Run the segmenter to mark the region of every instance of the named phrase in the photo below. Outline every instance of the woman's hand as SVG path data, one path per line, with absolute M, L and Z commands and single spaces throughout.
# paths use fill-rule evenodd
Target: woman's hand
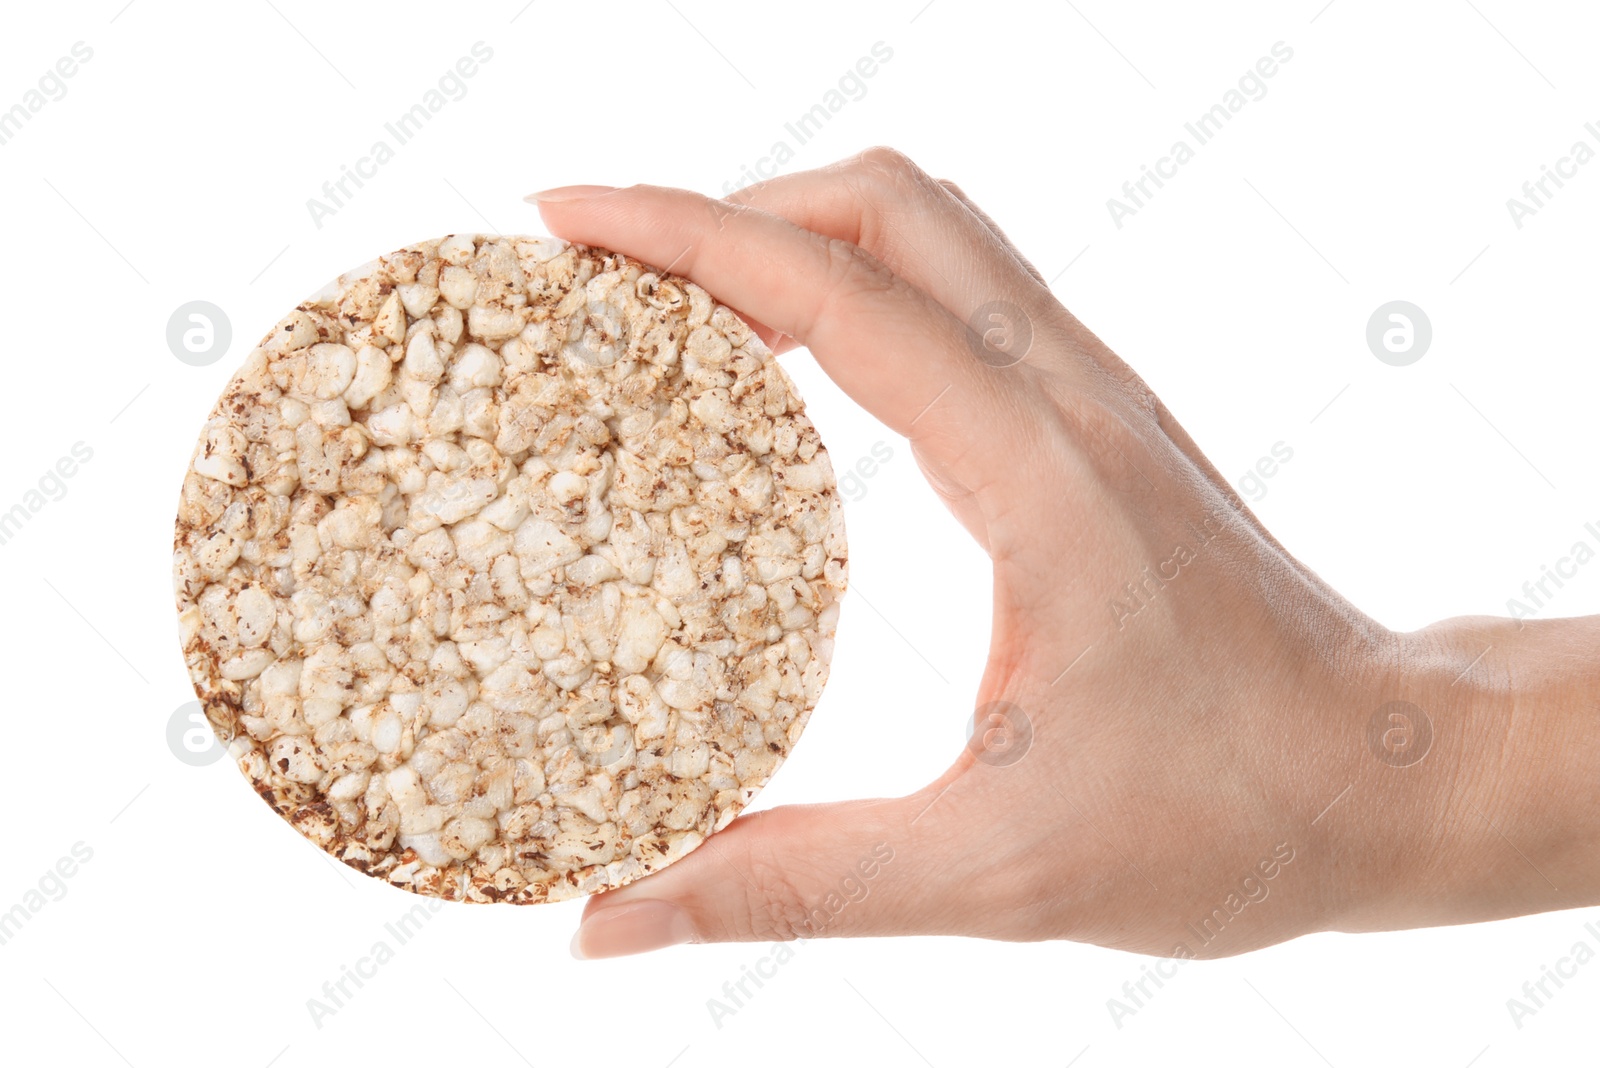
M 1470 619 L 1403 636 L 1378 626 L 1295 560 L 1265 530 L 1144 383 L 1056 300 L 1038 273 L 956 186 L 931 179 L 900 154 L 879 149 L 830 167 L 771 180 L 724 202 L 673 189 L 569 187 L 536 198 L 551 230 L 574 241 L 606 246 L 689 277 L 746 315 L 776 350 L 803 343 L 846 393 L 907 439 L 930 484 L 994 561 L 994 624 L 973 742 L 940 779 L 907 798 L 779 808 L 742 817 L 701 850 L 654 877 L 590 900 L 573 951 L 594 958 L 687 941 L 766 940 L 838 935 L 952 934 L 1016 940 L 1065 938 L 1160 955 L 1220 957 L 1322 929 L 1364 930 L 1487 919 L 1595 901 L 1600 732 L 1593 721 L 1595 626 L 1580 621 L 1530 626 Z M 836 914 L 824 903 L 864 864 L 872 864 L 872 894 Z

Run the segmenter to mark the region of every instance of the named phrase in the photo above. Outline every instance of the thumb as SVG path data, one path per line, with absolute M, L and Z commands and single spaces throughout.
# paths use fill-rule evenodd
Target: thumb
M 930 846 L 938 841 L 935 813 L 921 814 L 932 793 L 904 798 L 783 807 L 743 816 L 681 860 L 641 881 L 591 898 L 571 946 L 575 956 L 587 959 L 639 953 L 687 942 L 767 941 L 839 936 L 933 933 L 945 929 L 958 912 L 952 893 L 956 864 Z M 945 835 L 945 852 L 953 851 Z

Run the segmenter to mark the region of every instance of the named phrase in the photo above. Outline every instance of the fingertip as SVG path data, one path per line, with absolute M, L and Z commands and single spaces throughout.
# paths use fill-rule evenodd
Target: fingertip
M 740 317 L 768 350 L 776 356 L 797 347 L 795 340 L 789 335 L 777 329 L 770 327 L 753 317 L 738 311 Z
M 694 941 L 695 929 L 688 913 L 672 903 L 661 899 L 646 899 L 632 902 L 588 909 L 572 939 L 570 950 L 575 959 L 586 960 L 638 954 Z
M 562 203 L 585 199 L 615 191 L 615 187 L 603 185 L 569 185 L 543 190 L 523 197 L 526 202 L 535 204 Z

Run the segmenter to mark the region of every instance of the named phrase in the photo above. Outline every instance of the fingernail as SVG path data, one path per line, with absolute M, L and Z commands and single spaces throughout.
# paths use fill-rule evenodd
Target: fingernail
M 687 914 L 668 902 L 653 899 L 612 907 L 595 913 L 582 922 L 572 941 L 571 952 L 576 959 L 596 959 L 642 953 L 692 941 L 694 930 Z
M 615 187 L 600 185 L 570 185 L 537 192 L 523 198 L 530 203 L 556 203 L 582 199 L 614 191 Z

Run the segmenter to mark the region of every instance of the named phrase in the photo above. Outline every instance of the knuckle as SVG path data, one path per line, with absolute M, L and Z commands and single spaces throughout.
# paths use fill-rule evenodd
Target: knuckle
M 1072 931 L 1073 911 L 1069 904 L 1076 886 L 1064 885 L 1059 872 L 1020 872 L 1007 869 L 975 875 L 970 900 L 984 902 L 998 926 L 992 933 L 1000 937 L 1030 940 L 1063 937 L 1065 932 Z
M 863 249 L 855 243 L 842 238 L 819 235 L 826 258 L 826 281 L 830 287 L 848 283 L 865 267 L 867 257 Z
M 793 858 L 780 855 L 772 846 L 752 846 L 744 856 L 741 866 L 744 877 L 740 883 L 744 890 L 747 907 L 728 918 L 730 939 L 738 941 L 787 941 L 815 935 L 808 905 L 792 871 Z
M 757 201 L 770 191 L 764 182 L 736 189 L 719 198 L 714 199 L 713 203 L 719 204 L 729 208 L 748 209 L 757 205 Z
M 1056 404 L 1052 405 L 1049 436 L 1085 464 L 1104 484 L 1129 487 L 1146 485 L 1143 473 L 1152 465 L 1155 446 L 1149 426 L 1123 399 L 1100 396 L 1097 390 L 1066 385 L 1057 390 Z
M 879 197 L 890 200 L 905 201 L 915 197 L 926 198 L 932 193 L 945 195 L 936 188 L 937 183 L 908 156 L 899 150 L 881 146 L 866 149 L 848 161 L 846 168 L 847 181 L 858 181 Z
M 737 226 L 737 221 L 746 210 L 742 205 L 731 199 L 722 199 L 708 198 L 705 203 L 710 218 L 717 232 L 724 230 L 729 223 L 734 221 Z
M 601 196 L 614 197 L 623 203 L 648 203 L 656 198 L 673 195 L 677 192 L 669 187 L 655 184 L 637 182 L 619 188 Z
M 867 148 L 855 157 L 855 162 L 858 168 L 869 175 L 884 177 L 898 181 L 925 176 L 919 167 L 909 156 L 897 149 L 881 145 Z
M 866 296 L 892 291 L 899 283 L 895 275 L 880 261 L 860 246 L 847 240 L 819 235 L 826 261 L 817 317 L 818 321 L 836 315 L 841 309 L 859 301 Z
M 1061 422 L 1069 436 L 1082 447 L 1126 447 L 1134 441 L 1135 433 L 1121 413 L 1111 404 L 1091 394 L 1081 393 L 1062 409 Z

